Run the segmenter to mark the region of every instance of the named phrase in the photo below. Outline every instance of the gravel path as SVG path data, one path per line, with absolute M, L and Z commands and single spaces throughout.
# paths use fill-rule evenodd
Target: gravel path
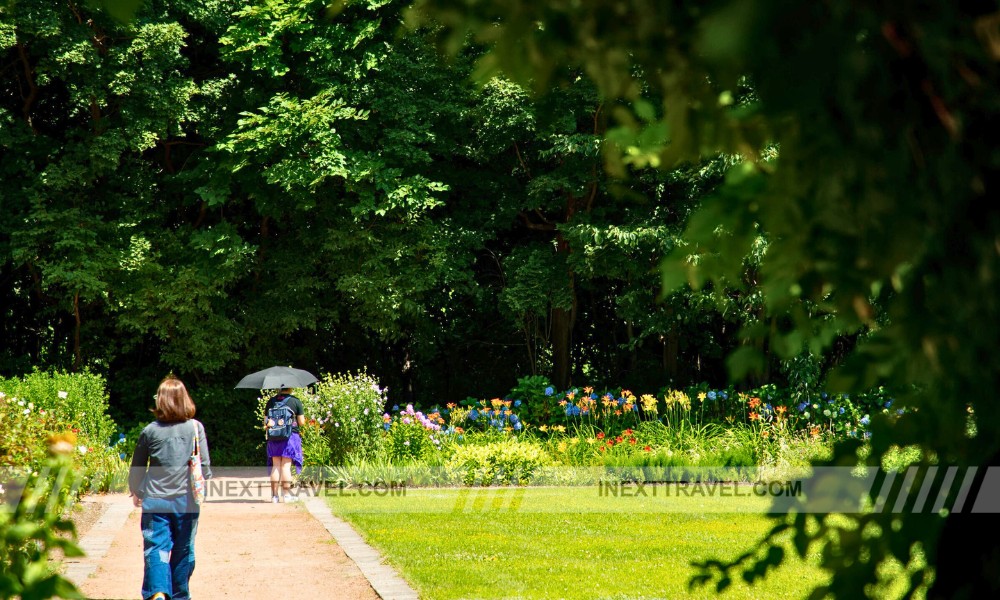
M 315 498 L 302 502 L 275 505 L 259 497 L 241 497 L 237 494 L 227 494 L 220 498 L 210 497 L 203 506 L 196 542 L 197 567 L 191 581 L 192 597 L 201 599 L 232 598 L 258 599 L 291 598 L 310 598 L 368 600 L 382 598 L 417 598 L 416 594 L 387 566 L 376 572 L 370 565 L 383 563 L 379 554 L 361 541 L 368 565 L 361 561 L 366 573 L 344 551 L 331 535 L 348 526 L 331 515 L 321 499 Z M 80 539 L 88 557 L 66 562 L 66 576 L 74 581 L 89 599 L 139 598 L 142 578 L 142 539 L 139 524 L 140 509 L 132 509 L 128 496 L 117 494 L 88 499 L 110 504 Z M 236 489 L 246 489 L 248 478 L 217 478 L 221 482 L 231 479 Z M 359 552 L 353 545 L 361 539 L 355 533 L 348 543 L 352 556 L 359 557 Z M 252 484 L 266 486 L 266 479 L 256 479 Z

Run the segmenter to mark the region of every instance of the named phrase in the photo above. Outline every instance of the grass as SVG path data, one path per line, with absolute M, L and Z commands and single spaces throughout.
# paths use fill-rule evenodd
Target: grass
M 441 488 L 407 489 L 395 495 L 349 490 L 327 497 L 333 511 L 348 521 L 399 570 L 423 598 L 716 598 L 714 586 L 688 591 L 688 581 L 695 571 L 690 562 L 712 558 L 731 559 L 750 548 L 773 524 L 765 515 L 771 499 L 753 496 L 708 498 L 668 495 L 670 487 L 632 486 L 611 489 L 620 495 L 599 487 L 527 488 Z M 791 551 L 785 565 L 753 588 L 738 580 L 720 598 L 802 597 L 826 578 L 816 566 L 818 555 L 801 562 Z

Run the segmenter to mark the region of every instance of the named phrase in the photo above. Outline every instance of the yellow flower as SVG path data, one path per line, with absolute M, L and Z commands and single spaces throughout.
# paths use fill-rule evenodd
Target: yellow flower
M 707 396 L 708 395 L 704 392 L 700 392 L 697 396 L 698 400 L 702 401 L 706 400 Z
M 539 431 L 543 432 L 547 432 L 548 430 L 548 426 L 546 425 L 542 425 L 539 427 Z
M 568 448 L 568 444 L 564 441 L 563 441 L 559 443 L 558 448 L 559 452 L 565 452 Z
M 559 425 L 557 425 L 553 427 L 554 430 L 563 434 L 566 430 L 565 426 Z

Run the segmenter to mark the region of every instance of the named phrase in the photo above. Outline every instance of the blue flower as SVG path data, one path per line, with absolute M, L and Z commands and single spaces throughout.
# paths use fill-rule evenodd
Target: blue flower
M 826 391 L 821 393 L 821 398 L 826 399 L 827 397 Z
M 885 402 L 884 407 L 887 409 L 892 407 L 893 401 L 894 400 L 890 399 Z
M 840 407 L 838 411 L 838 415 L 839 414 L 843 415 L 845 413 L 845 409 L 844 407 Z
M 468 420 L 476 421 L 479 417 L 479 413 L 476 409 L 472 409 L 468 414 L 467 416 Z
M 390 428 L 390 423 L 384 423 L 383 426 L 383 427 L 387 432 Z
M 865 426 L 869 425 L 870 421 L 869 417 L 870 416 L 866 415 L 859 420 L 860 424 Z
M 513 404 L 514 407 L 520 407 L 522 403 L 521 400 L 515 400 Z
M 715 391 L 708 391 L 707 396 L 708 400 L 715 401 L 717 397 L 717 395 Z
M 393 412 L 397 412 L 399 411 L 399 407 L 397 403 L 396 405 L 393 405 L 392 410 Z
M 723 400 L 727 400 L 728 398 L 728 393 L 724 391 L 720 392 L 720 395 Z
M 124 460 L 126 459 L 126 455 L 124 452 L 119 454 L 120 458 L 120 459 Z
M 544 392 L 546 396 L 552 396 L 554 393 L 554 388 L 551 386 L 549 386 L 545 388 Z
M 124 440 L 126 439 L 126 435 L 124 433 L 120 433 L 119 436 L 119 440 Z
M 903 414 L 904 413 L 903 409 L 897 409 L 896 413 L 897 415 L 898 416 Z
M 804 411 L 808 408 L 808 404 L 806 401 L 802 401 L 797 407 L 800 413 L 801 412 L 806 412 Z
M 518 431 L 522 430 L 522 424 L 518 422 L 516 422 L 513 426 L 514 430 Z

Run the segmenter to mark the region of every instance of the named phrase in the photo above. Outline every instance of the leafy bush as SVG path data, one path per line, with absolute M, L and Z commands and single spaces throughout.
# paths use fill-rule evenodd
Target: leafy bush
M 66 433 L 72 437 L 77 460 L 76 467 L 84 481 L 79 490 L 105 491 L 122 487 L 126 462 L 121 456 L 122 434 L 116 431 L 116 426 L 107 414 L 108 402 L 102 378 L 88 372 L 76 374 L 34 372 L 22 378 L 0 379 L 0 428 L 3 432 L 0 442 L 0 467 L 8 467 L 25 472 L 35 471 L 47 458 L 48 439 L 51 435 Z
M 398 406 L 393 406 L 393 414 L 385 413 L 382 417 L 385 433 L 385 450 L 391 460 L 405 462 L 421 460 L 426 461 L 442 450 L 449 435 L 456 435 L 456 427 L 443 428 L 445 421 L 440 412 L 435 410 L 425 415 L 422 411 L 415 410 L 412 405 L 408 405 L 401 411 Z M 457 435 L 464 433 L 459 429 Z
M 315 385 L 315 392 L 305 392 L 300 397 L 303 401 L 307 419 L 314 419 L 326 434 L 330 449 L 329 460 L 331 464 L 342 464 L 351 459 L 371 459 L 377 454 L 381 441 L 383 419 L 382 412 L 386 402 L 386 391 L 375 378 L 362 371 L 356 374 L 327 375 Z
M 74 585 L 54 571 L 50 562 L 53 552 L 57 551 L 67 557 L 76 557 L 84 555 L 76 542 L 75 527 L 66 515 L 78 484 L 70 456 L 75 451 L 74 442 L 64 440 L 59 443 L 62 454 L 51 457 L 40 463 L 36 472 L 29 474 L 16 491 L 13 482 L 0 480 L 0 581 L 0 598 L 83 598 Z
M 85 371 L 80 373 L 46 372 L 36 370 L 22 378 L 0 378 L 0 391 L 9 397 L 33 404 L 35 411 L 44 411 L 56 420 L 66 424 L 95 445 L 111 443 L 118 438 L 116 425 L 107 413 L 109 405 L 105 382 L 101 376 Z
M 446 463 L 446 469 L 451 477 L 456 478 L 466 485 L 526 485 L 539 469 L 552 463 L 552 459 L 538 443 L 508 439 L 483 445 L 467 445 L 457 447 L 454 454 Z

